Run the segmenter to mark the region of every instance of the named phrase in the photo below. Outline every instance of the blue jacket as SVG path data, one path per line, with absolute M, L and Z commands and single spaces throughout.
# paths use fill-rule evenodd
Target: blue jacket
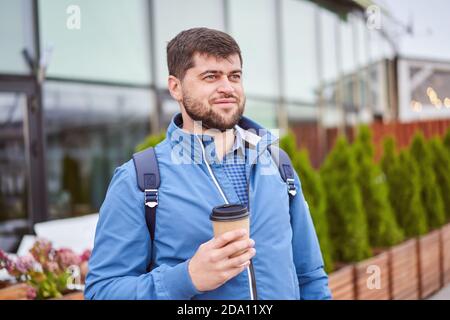
M 277 140 L 271 133 L 246 117 L 242 117 L 237 126 L 245 130 L 243 137 L 247 144 L 249 160 L 246 165 L 250 218 L 250 237 L 255 240 L 256 255 L 252 260 L 252 265 L 240 274 L 215 290 L 200 293 L 194 286 L 188 272 L 188 262 L 200 245 L 213 237 L 213 230 L 209 215 L 213 207 L 224 204 L 223 194 L 231 204 L 240 201 L 224 171 L 222 164 L 214 161 L 214 143 L 210 143 L 208 151 L 201 142 L 213 137 L 206 135 L 189 134 L 180 129 L 182 122 L 181 114 L 176 114 L 168 127 L 166 139 L 156 146 L 155 150 L 159 166 L 161 181 L 156 218 L 155 240 L 152 248 L 148 229 L 145 222 L 144 195 L 138 188 L 134 164 L 131 160 L 116 169 L 100 211 L 92 255 L 90 259 L 85 291 L 85 299 L 239 299 L 327 299 L 331 297 L 318 241 L 308 207 L 303 195 L 299 178 L 295 173 L 296 195 L 290 199 L 286 185 L 266 147 Z M 149 272 L 145 271 L 153 254 L 154 268 Z

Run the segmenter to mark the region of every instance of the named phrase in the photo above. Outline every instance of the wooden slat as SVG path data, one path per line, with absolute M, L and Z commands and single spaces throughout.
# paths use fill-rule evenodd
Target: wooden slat
M 397 296 L 396 299 L 397 300 L 418 300 L 419 298 L 418 291 L 414 291 L 416 292 L 406 292 L 403 294 Z
M 402 294 L 406 292 L 410 293 L 414 293 L 418 295 L 418 281 L 414 281 L 416 282 L 409 283 L 405 283 L 401 285 L 395 287 L 395 288 L 392 292 L 392 297 L 393 299 L 397 299 L 397 297 L 402 295 Z
M 341 269 L 330 274 L 329 279 L 330 286 L 337 287 L 348 284 L 349 278 L 353 279 L 353 266 L 349 266 Z
M 418 280 L 408 283 L 403 283 L 396 286 L 392 293 L 394 296 L 398 296 L 405 292 L 418 292 Z
M 422 287 L 422 298 L 424 298 L 428 297 L 432 294 L 439 290 L 440 289 L 440 285 L 438 284 L 427 284 Z
M 391 264 L 390 263 L 392 279 L 391 287 L 392 285 L 392 299 L 396 300 L 412 298 L 418 298 L 419 294 L 418 264 L 417 249 L 417 242 L 414 238 L 402 244 L 395 247 L 390 250 Z
M 393 277 L 392 280 L 392 289 L 394 292 L 397 288 L 401 288 L 405 286 L 417 286 L 419 279 L 417 278 L 417 274 L 415 275 L 411 273 L 411 274 L 406 275 L 401 278 L 397 278 Z
M 420 278 L 421 292 L 421 298 L 425 298 L 440 288 L 440 272 L 441 268 L 440 263 L 440 230 L 436 230 L 422 237 L 420 237 L 418 242 L 419 248 Z
M 354 266 L 348 266 L 336 271 L 329 275 L 329 286 L 332 293 L 333 299 L 338 300 L 351 300 L 355 298 L 354 293 Z
M 389 269 L 388 260 L 389 256 L 388 252 L 384 252 L 372 258 L 362 262 L 356 264 L 355 268 L 356 278 L 356 291 L 358 300 L 365 300 L 369 299 L 374 300 L 385 300 L 390 298 L 389 285 Z M 377 266 L 380 270 L 380 283 L 381 287 L 378 289 L 375 288 L 373 289 L 368 288 L 367 281 L 374 273 L 367 273 L 367 271 L 370 266 Z
M 20 283 L 12 285 L 11 285 L 4 287 L 0 290 L 0 300 L 27 300 L 27 293 L 30 287 L 30 286 L 24 283 Z
M 420 286 L 422 299 L 437 291 L 441 286 L 441 269 L 444 283 L 450 283 L 450 224 L 417 239 L 412 239 L 392 248 L 387 252 L 354 265 L 345 267 L 329 275 L 329 284 L 334 299 L 371 299 L 375 300 L 382 299 L 419 299 L 419 286 Z M 367 288 L 367 279 L 372 275 L 366 272 L 369 265 L 375 265 L 381 268 L 381 289 L 371 290 Z
M 450 283 L 450 224 L 447 224 L 447 225 L 441 228 L 442 246 L 442 254 L 443 280 L 443 284 L 445 285 L 449 283 Z
M 353 287 L 354 286 L 348 286 L 346 287 L 341 287 L 341 289 L 337 290 L 332 290 L 332 296 L 334 300 L 354 300 L 355 298 Z
M 438 289 L 440 286 L 440 274 L 438 273 L 434 274 L 429 274 L 425 276 L 422 276 L 421 279 L 422 286 L 436 286 Z
M 407 258 L 401 258 L 399 259 L 395 256 L 392 257 L 392 261 L 391 265 L 393 268 L 397 268 L 402 269 L 406 266 L 411 267 L 415 266 L 415 268 L 418 264 L 417 258 L 416 255 L 412 255 Z
M 411 260 L 408 264 L 407 262 L 400 264 L 395 264 L 391 265 L 391 273 L 393 277 L 401 277 L 405 275 L 414 274 L 412 275 L 417 276 L 417 271 L 418 273 L 417 266 L 418 266 L 417 262 Z
M 405 251 L 409 252 L 412 250 L 416 250 L 417 241 L 414 239 L 412 239 L 407 241 L 402 244 L 396 246 L 390 249 L 391 254 L 400 254 Z

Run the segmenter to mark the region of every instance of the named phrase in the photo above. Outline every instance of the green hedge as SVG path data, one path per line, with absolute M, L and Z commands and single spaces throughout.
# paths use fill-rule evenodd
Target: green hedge
M 367 219 L 363 207 L 361 193 L 357 180 L 357 169 L 354 157 L 352 153 L 352 149 L 344 137 L 339 137 L 333 149 L 327 157 L 320 171 L 324 186 L 327 204 L 327 216 L 330 228 L 330 235 L 333 245 L 333 261 L 351 262 L 363 260 L 371 256 L 371 250 L 369 243 Z
M 397 219 L 398 223 L 403 230 L 406 237 L 412 237 L 427 233 L 427 223 L 424 209 L 422 204 L 420 190 L 419 169 L 416 163 L 412 160 L 408 150 L 403 150 L 398 156 L 396 153 L 396 146 L 393 138 L 389 137 L 384 140 L 384 153 L 381 162 L 381 166 L 385 175 L 389 191 L 389 199 Z
M 443 201 L 444 211 L 446 215 L 445 218 L 446 221 L 450 221 L 450 152 L 447 152 L 443 143 L 439 138 L 434 138 L 430 140 L 428 145 L 430 149 L 431 159 L 432 163 L 432 167 L 435 173 L 436 177 L 436 183 Z
M 160 134 L 152 135 L 147 136 L 143 141 L 136 146 L 135 151 L 136 152 L 138 152 L 150 147 L 154 147 L 159 143 L 165 139 L 165 132 L 161 132 Z
M 450 155 L 450 128 L 449 128 L 446 133 L 443 140 L 443 144 L 449 155 Z
M 323 184 L 320 175 L 312 168 L 307 150 L 297 151 L 295 135 L 290 131 L 289 134 L 280 139 L 280 147 L 289 154 L 294 168 L 300 179 L 302 187 L 302 191 L 305 199 L 307 201 L 310 212 L 316 231 L 325 265 L 325 270 L 330 273 L 333 269 L 333 264 L 331 252 L 331 241 L 329 235 L 329 230 L 328 221 L 326 215 L 326 202 Z
M 422 203 L 423 203 L 426 214 L 428 226 L 432 229 L 442 226 L 445 222 L 444 204 L 437 184 L 436 175 L 433 169 L 432 162 L 432 156 L 422 133 L 418 131 L 415 135 L 411 144 L 410 150 L 412 157 L 416 162 L 419 169 L 420 186 Z
M 357 137 L 353 145 L 357 168 L 357 180 L 359 188 L 361 192 L 363 207 L 367 217 L 370 243 L 372 247 L 386 247 L 394 245 L 402 241 L 404 237 L 403 232 L 398 225 L 389 200 L 388 189 L 385 177 L 378 164 L 374 163 L 374 150 L 371 132 L 368 126 L 361 126 Z

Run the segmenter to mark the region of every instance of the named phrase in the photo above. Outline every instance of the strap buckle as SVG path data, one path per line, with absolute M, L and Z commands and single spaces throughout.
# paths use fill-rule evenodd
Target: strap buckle
M 158 204 L 158 189 L 145 189 L 144 193 L 145 199 L 145 205 L 151 208 L 153 208 L 157 206 Z
M 294 181 L 295 183 L 295 180 L 291 178 L 287 178 L 286 181 L 288 189 L 288 193 L 293 196 L 295 196 L 297 193 L 296 187 Z

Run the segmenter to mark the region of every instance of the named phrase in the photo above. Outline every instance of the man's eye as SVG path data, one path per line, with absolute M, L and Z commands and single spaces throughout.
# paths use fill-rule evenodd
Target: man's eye
M 236 75 L 232 75 L 231 78 L 235 80 L 238 80 L 242 77 L 238 74 L 234 74 Z
M 215 79 L 215 75 L 207 75 L 209 76 L 205 76 L 204 79 L 213 80 Z

